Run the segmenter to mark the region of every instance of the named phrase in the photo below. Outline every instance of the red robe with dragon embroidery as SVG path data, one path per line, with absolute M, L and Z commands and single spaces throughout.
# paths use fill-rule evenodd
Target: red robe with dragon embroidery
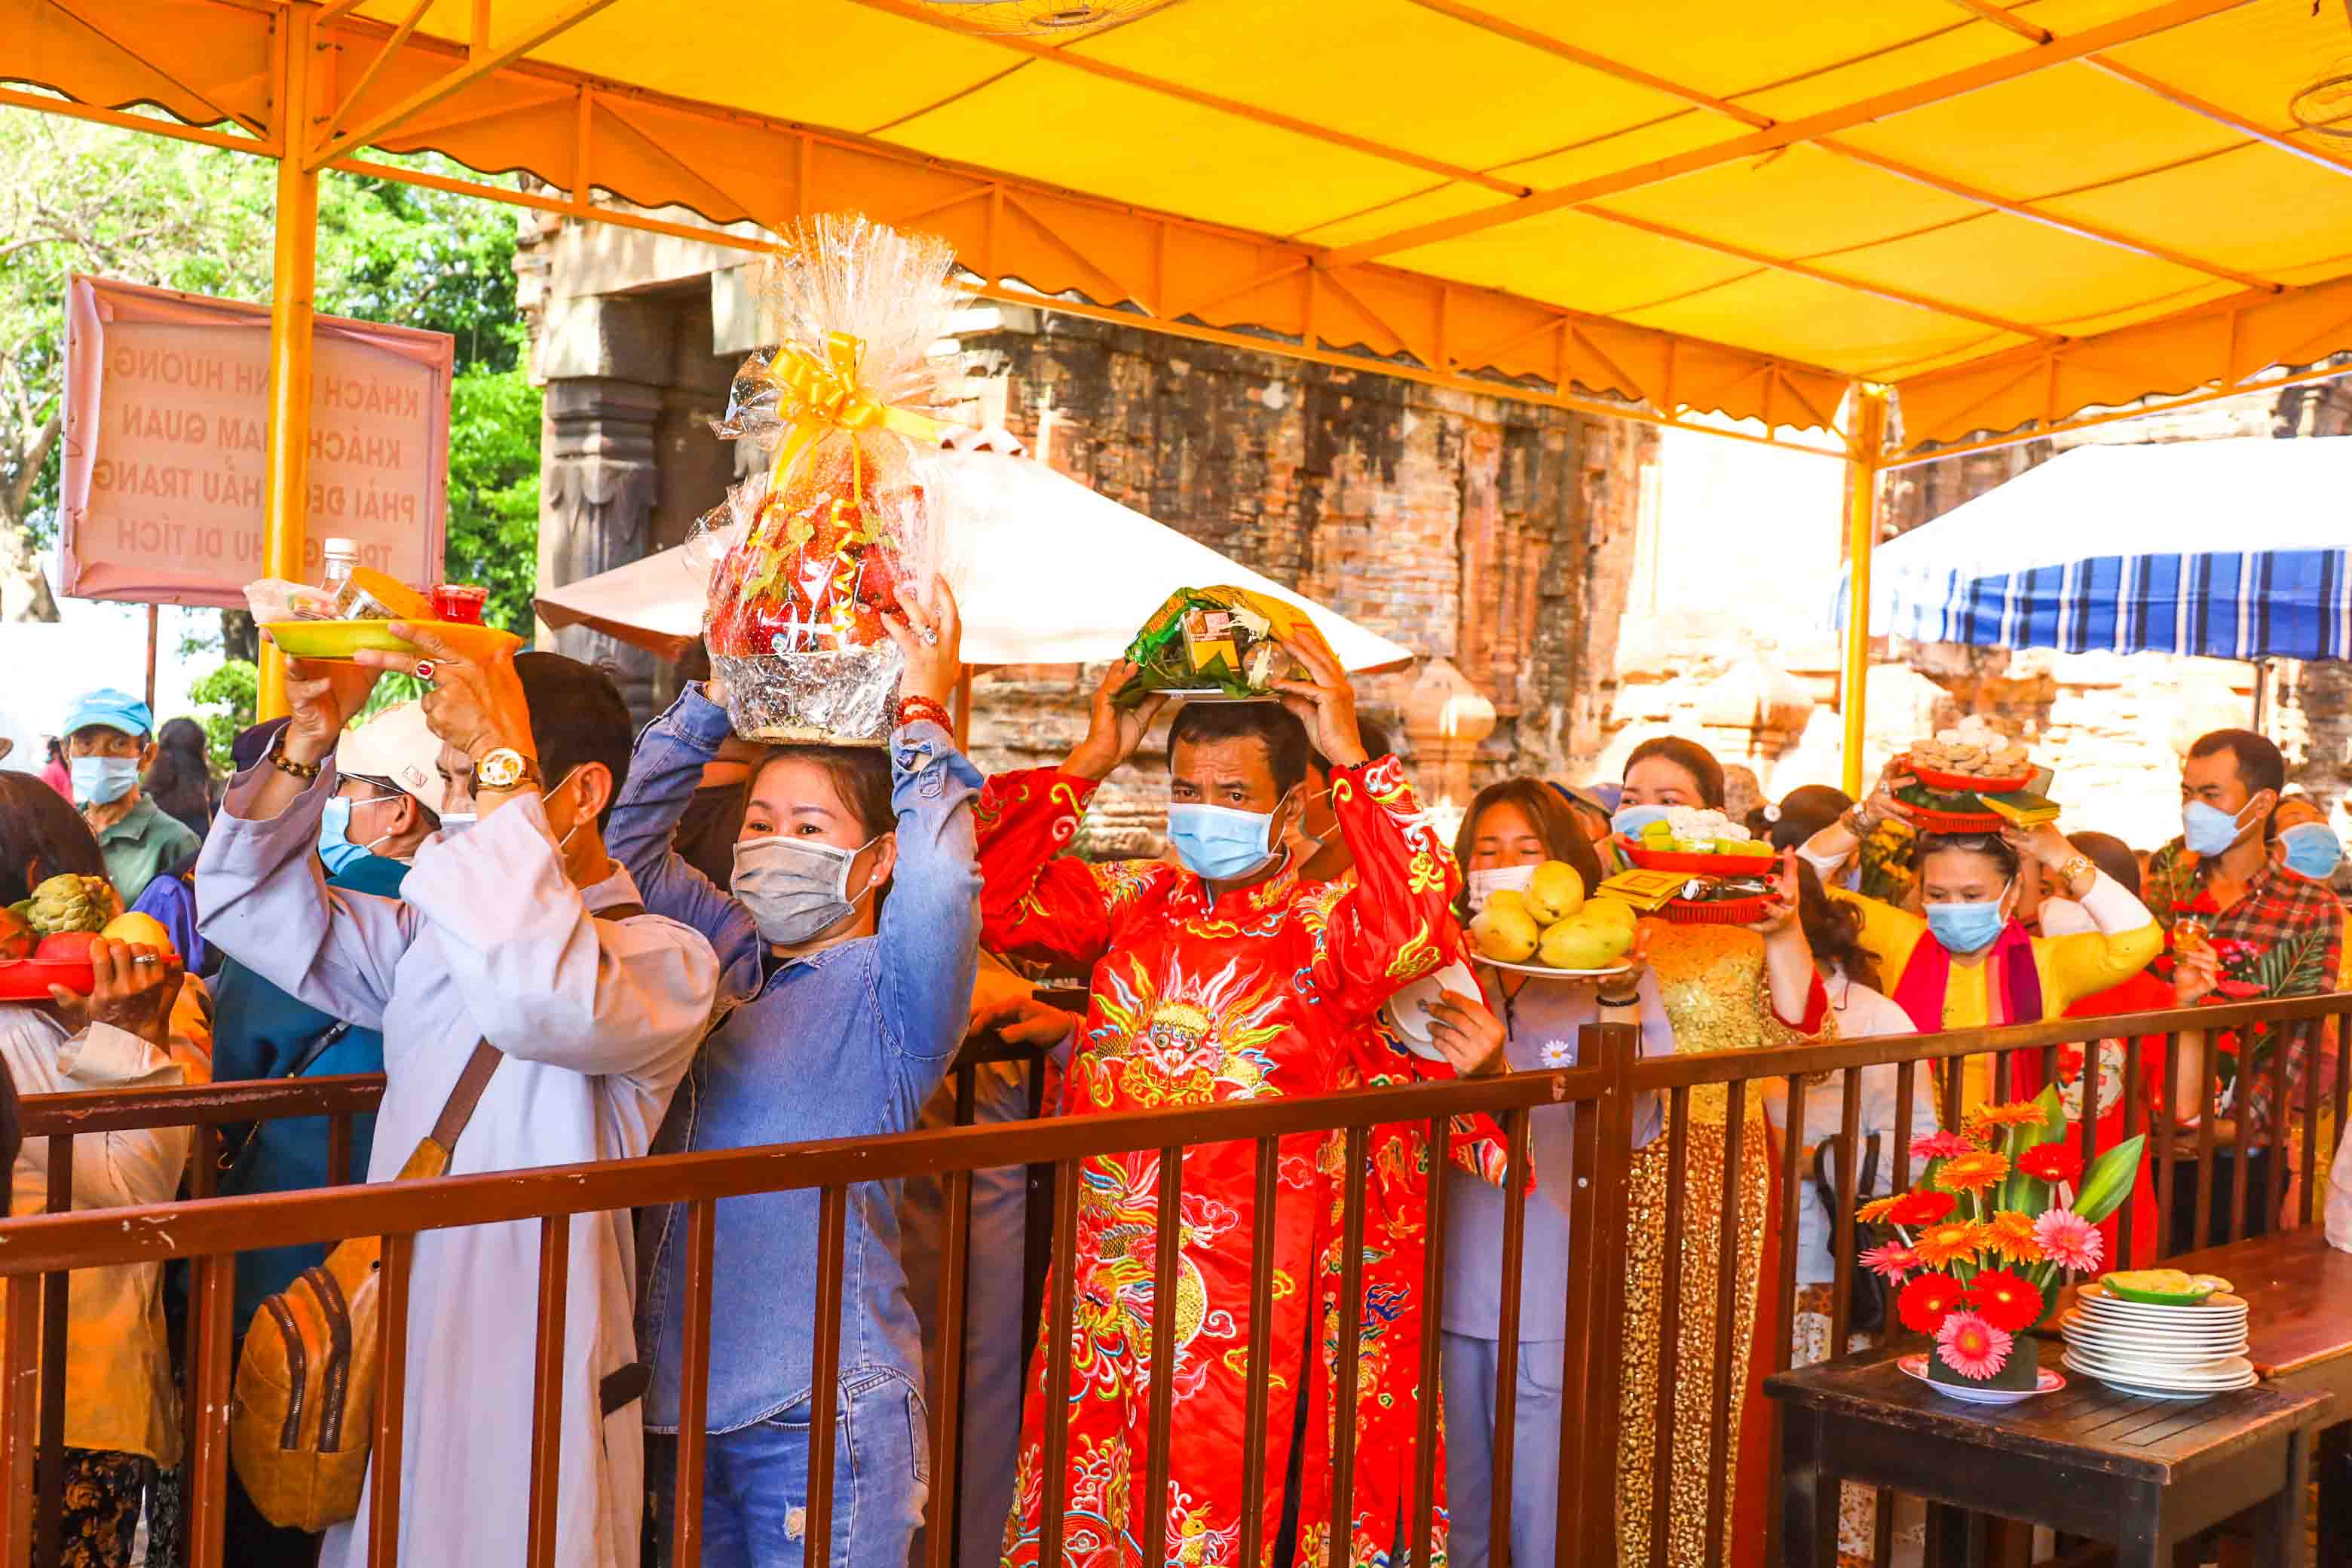
M 1159 861 L 1092 866 L 1065 854 L 1095 785 L 1048 769 L 992 779 L 977 809 L 985 944 L 1024 965 L 1091 975 L 1091 1002 L 1064 1086 L 1062 1113 L 1090 1114 L 1339 1091 L 1448 1070 L 1402 1053 L 1376 1032 L 1378 1008 L 1396 989 L 1452 962 L 1462 938 L 1451 912 L 1459 874 L 1451 856 L 1425 825 L 1393 757 L 1333 773 L 1331 807 L 1357 862 L 1352 879 L 1304 883 L 1289 871 L 1213 902 L 1198 876 Z M 1250 1142 L 1192 1147 L 1184 1156 L 1168 1521 L 1168 1564 L 1239 1568 L 1244 1453 L 1260 1444 L 1265 1456 L 1265 1561 L 1275 1550 L 1302 1379 L 1307 1387 L 1298 1563 L 1321 1565 L 1328 1547 L 1344 1159 L 1342 1134 L 1297 1135 L 1281 1140 L 1272 1321 L 1249 1321 L 1255 1152 Z M 1140 1568 L 1146 1523 L 1135 1498 L 1147 1472 L 1157 1151 L 1082 1162 L 1069 1405 L 1045 1411 L 1044 1354 L 1031 1369 L 1005 1563 L 1037 1568 L 1044 1509 L 1043 1433 L 1049 1418 L 1068 1429 L 1064 1568 Z M 1410 1128 L 1379 1128 L 1371 1142 L 1354 1496 L 1346 1563 L 1363 1568 L 1390 1563 L 1412 1509 L 1427 1171 L 1426 1142 Z M 1245 1433 L 1246 1359 L 1253 1334 L 1265 1339 L 1273 1377 L 1265 1434 Z M 1440 1504 L 1429 1552 L 1402 1555 L 1433 1565 L 1444 1562 L 1443 1454 L 1434 1462 Z M 1501 1150 L 1484 1141 L 1474 1156 L 1489 1179 L 1500 1178 Z

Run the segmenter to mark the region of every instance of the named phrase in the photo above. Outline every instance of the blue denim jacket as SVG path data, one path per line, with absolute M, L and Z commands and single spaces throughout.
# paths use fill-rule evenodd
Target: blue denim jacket
M 665 1121 L 656 1152 L 740 1148 L 910 1131 L 960 1044 L 970 1015 L 980 926 L 972 807 L 982 777 L 937 725 L 909 724 L 891 738 L 898 858 L 877 933 L 772 969 L 749 911 L 671 851 L 672 832 L 730 724 L 695 683 L 642 736 L 606 834 L 609 847 L 634 876 L 648 910 L 691 925 L 710 940 L 723 967 L 719 998 L 734 1006 L 703 1046 Z M 820 1194 L 810 1189 L 724 1199 L 717 1206 L 707 1430 L 729 1432 L 768 1419 L 811 1394 Z M 920 1344 L 898 1254 L 895 1183 L 871 1182 L 848 1189 L 839 1370 L 844 1384 L 870 1371 L 894 1370 L 920 1386 Z M 645 1410 L 649 1429 L 674 1433 L 678 1417 L 684 1298 L 684 1207 L 675 1205 L 648 1214 L 640 1342 L 656 1372 Z

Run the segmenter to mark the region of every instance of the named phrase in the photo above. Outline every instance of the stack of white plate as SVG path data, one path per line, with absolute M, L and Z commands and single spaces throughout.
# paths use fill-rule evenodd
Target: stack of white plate
M 2158 1305 L 2127 1301 L 2093 1283 L 2081 1289 L 2076 1308 L 2062 1317 L 2060 1328 L 2067 1345 L 2064 1364 L 2123 1393 L 2151 1398 L 2191 1400 L 2252 1384 L 2259 1380 L 2245 1354 L 2247 1307 L 2242 1298 L 2219 1293 L 2199 1305 Z

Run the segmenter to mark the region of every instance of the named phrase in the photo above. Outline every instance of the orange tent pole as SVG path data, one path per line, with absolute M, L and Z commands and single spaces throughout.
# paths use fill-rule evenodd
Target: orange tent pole
M 1884 440 L 1888 393 L 1884 387 L 1856 382 L 1854 388 L 1846 518 L 1850 584 L 1841 698 L 1843 721 L 1844 792 L 1858 801 L 1864 794 L 1866 691 L 1870 647 L 1871 571 L 1875 542 L 1876 489 Z
M 279 75 L 282 89 L 278 108 L 283 145 L 278 171 L 268 406 L 267 483 L 263 549 L 264 576 L 299 581 L 303 574 L 312 363 L 318 175 L 305 163 L 310 123 L 310 70 L 317 5 L 289 5 L 283 29 L 285 57 Z M 275 647 L 264 647 L 261 655 L 257 716 L 268 720 L 287 712 L 284 659 Z

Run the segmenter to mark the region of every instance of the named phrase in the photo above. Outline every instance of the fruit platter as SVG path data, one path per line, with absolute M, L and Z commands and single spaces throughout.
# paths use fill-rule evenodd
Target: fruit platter
M 1669 808 L 1666 817 L 1645 824 L 1638 835 L 1620 835 L 1615 841 L 1625 860 L 1642 872 L 1681 874 L 1685 879 L 1654 900 L 1658 913 L 1677 923 L 1748 923 L 1764 916 L 1780 858 L 1770 845 L 1748 838 L 1745 831 L 1720 811 L 1679 806 Z
M 1896 798 L 1913 808 L 1913 824 L 1926 831 L 1944 833 L 1993 833 L 2006 826 L 2055 819 L 2057 809 L 2039 795 L 2029 793 L 2039 775 L 2023 744 L 2008 738 L 1979 715 L 1971 715 L 1955 726 L 1913 742 L 1895 765 L 1912 781 L 1896 790 Z
M 1478 961 L 1495 968 L 1543 978 L 1592 978 L 1624 973 L 1636 933 L 1637 916 L 1633 907 L 1612 898 L 1588 897 L 1582 877 L 1564 861 L 1547 861 L 1534 868 L 1524 889 L 1501 888 L 1490 893 L 1470 923 L 1469 935 Z
M 41 881 L 29 898 L 0 909 L 0 999 L 48 1001 L 52 984 L 86 994 L 96 986 L 89 945 L 99 938 L 142 943 L 170 952 L 171 943 L 161 924 L 146 914 L 123 912 L 119 896 L 104 877 L 61 874 Z

